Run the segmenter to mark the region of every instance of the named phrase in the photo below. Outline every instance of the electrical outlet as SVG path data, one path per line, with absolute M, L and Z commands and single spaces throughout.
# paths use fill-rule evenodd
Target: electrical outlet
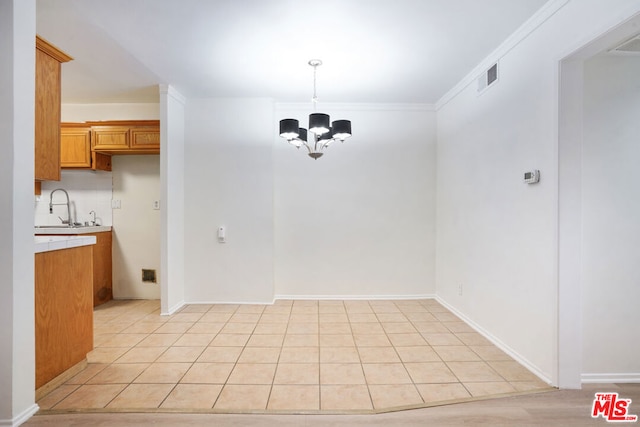
M 458 291 L 458 295 L 461 296 L 463 295 L 463 284 L 459 284 Z
M 153 209 L 155 210 L 159 210 L 160 208 L 160 201 L 158 200 L 154 200 L 153 203 Z
M 112 209 L 121 209 L 121 200 L 113 199 L 111 205 Z

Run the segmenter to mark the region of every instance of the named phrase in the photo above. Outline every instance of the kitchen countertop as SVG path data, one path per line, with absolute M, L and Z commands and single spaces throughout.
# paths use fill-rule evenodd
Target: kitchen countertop
M 35 244 L 34 253 L 40 253 L 82 246 L 92 245 L 96 243 L 96 236 L 34 236 L 34 242 Z
M 89 234 L 101 232 L 106 232 L 111 231 L 111 226 L 84 226 L 80 227 L 52 226 L 34 226 L 34 235 L 76 235 Z

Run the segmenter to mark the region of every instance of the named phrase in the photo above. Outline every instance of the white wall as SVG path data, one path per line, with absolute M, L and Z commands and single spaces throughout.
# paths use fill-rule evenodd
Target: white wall
M 427 106 L 382 105 L 326 106 L 321 104 L 318 111 L 330 114 L 332 120 L 344 118 L 352 120 L 353 136 L 342 144 L 334 143 L 318 161 L 309 157 L 305 148 L 296 149 L 276 136 L 274 155 L 275 294 L 282 297 L 406 297 L 434 296 L 435 289 L 435 110 Z M 289 117 L 296 118 L 306 127 L 308 115 L 312 110 L 310 105 L 284 105 L 276 110 L 276 120 Z
M 0 323 L 0 425 L 19 425 L 28 419 L 38 408 L 34 403 L 35 361 L 34 286 L 33 222 L 34 128 L 35 52 L 34 47 L 35 25 L 35 2 L 31 0 L 0 0 L 0 54 L 3 59 L 3 65 L 0 69 L 0 142 L 3 154 L 0 158 L 0 199 L 3 207 L 0 211 Z
M 189 99 L 185 107 L 184 190 L 184 220 L 185 302 L 254 302 L 267 303 L 273 301 L 273 163 L 272 152 L 276 127 L 274 123 L 272 101 L 263 99 Z M 217 226 L 226 226 L 228 242 L 221 244 L 216 241 Z
M 121 208 L 113 210 L 113 296 L 117 299 L 160 299 L 160 210 L 154 209 L 153 202 L 160 199 L 160 162 L 159 155 L 120 155 L 112 157 L 113 191 L 113 200 L 120 200 Z M 156 270 L 157 283 L 142 281 L 141 269 L 151 269 Z
M 640 381 L 640 312 L 636 304 L 640 299 L 640 253 L 637 246 L 640 236 L 640 199 L 636 177 L 640 155 L 640 57 L 603 55 L 585 62 L 584 77 L 584 131 L 582 163 L 582 258 L 583 380 L 588 381 Z
M 62 225 L 60 218 L 66 221 L 68 214 L 66 206 L 54 205 L 52 215 L 49 211 L 49 205 L 52 191 L 59 188 L 66 190 L 69 195 L 72 220 L 78 222 L 92 221 L 93 217 L 90 212 L 95 210 L 97 222 L 102 225 L 112 226 L 112 212 L 111 208 L 112 190 L 112 172 L 62 169 L 60 181 L 43 181 L 42 186 L 42 194 L 35 197 L 35 225 Z M 53 197 L 54 204 L 67 202 L 64 193 L 56 192 Z
M 102 104 L 63 104 L 61 118 L 62 122 L 77 122 L 94 121 L 117 120 L 157 120 L 159 117 L 159 109 L 160 107 L 158 103 L 106 103 Z
M 185 301 L 190 302 L 271 302 L 274 297 L 408 297 L 434 295 L 435 113 L 425 106 L 335 106 L 326 110 L 334 118 L 344 117 L 353 120 L 354 136 L 345 143 L 332 146 L 321 159 L 315 161 L 277 137 L 277 120 L 290 115 L 305 117 L 310 111 L 290 104 L 276 108 L 269 99 L 189 99 L 186 110 L 185 183 L 185 275 Z M 226 226 L 226 243 L 217 243 L 217 226 Z M 390 126 L 379 126 L 383 122 L 398 124 L 398 130 Z
M 616 2 L 615 10 L 608 1 L 570 1 L 521 41 L 491 60 L 499 60 L 499 83 L 478 97 L 474 80 L 464 87 L 458 87 L 438 111 L 437 265 L 437 291 L 443 301 L 517 357 L 537 374 L 555 384 L 558 379 L 558 266 L 558 163 L 557 159 L 558 63 L 564 56 L 640 9 L 640 5 L 632 0 Z M 541 170 L 541 183 L 530 186 L 522 183 L 522 173 L 533 168 Z M 464 291 L 459 295 L 460 283 Z

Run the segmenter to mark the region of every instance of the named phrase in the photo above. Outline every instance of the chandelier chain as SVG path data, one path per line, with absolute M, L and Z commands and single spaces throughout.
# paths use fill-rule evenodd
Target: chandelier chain
M 316 76 L 317 68 L 318 64 L 314 64 L 313 67 L 314 70 L 313 75 L 313 95 L 312 99 L 314 107 L 314 111 L 316 111 L 317 104 L 318 100 L 316 88 Z

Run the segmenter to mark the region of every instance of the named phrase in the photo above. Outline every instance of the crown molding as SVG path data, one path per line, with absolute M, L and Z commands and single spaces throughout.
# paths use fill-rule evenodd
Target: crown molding
M 340 111 L 411 111 L 434 112 L 436 111 L 434 104 L 417 104 L 409 103 L 405 104 L 399 103 L 382 103 L 378 104 L 370 103 L 323 103 L 318 105 L 319 110 Z M 309 102 L 304 103 L 275 103 L 275 108 L 276 112 L 285 110 L 290 111 L 313 111 L 313 104 Z
M 524 40 L 558 11 L 570 1 L 568 0 L 551 0 L 544 5 L 528 20 L 523 24 L 496 49 L 481 62 L 457 84 L 440 98 L 435 105 L 435 111 L 439 110 L 466 88 L 470 84 L 475 83 L 479 76 L 495 63 L 507 54 Z
M 71 61 L 73 58 L 46 40 L 37 35 L 36 36 L 36 48 L 41 51 L 55 59 L 59 62 L 62 63 Z

